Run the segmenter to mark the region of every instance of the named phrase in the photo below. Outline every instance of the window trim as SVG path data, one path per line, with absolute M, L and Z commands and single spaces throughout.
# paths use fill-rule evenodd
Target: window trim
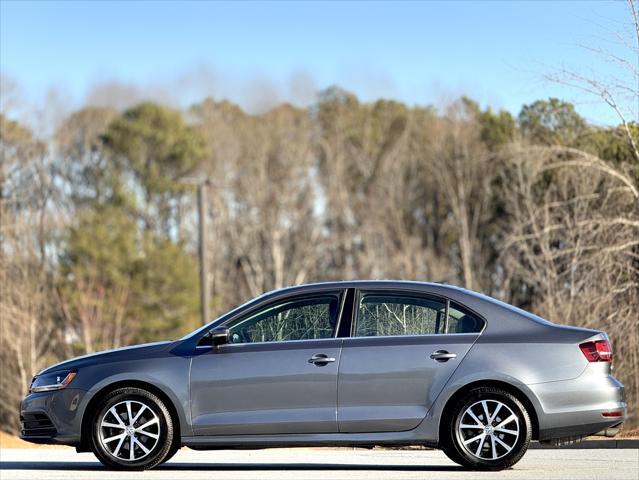
M 443 334 L 448 334 L 449 321 L 449 317 L 450 299 L 446 298 L 445 309 L 444 325 Z
M 351 338 L 379 338 L 383 337 L 390 338 L 413 337 L 422 336 L 429 336 L 442 335 L 442 333 L 426 333 L 418 334 L 396 335 L 364 335 L 366 336 L 355 335 L 359 321 L 360 308 L 362 301 L 367 295 L 378 296 L 388 295 L 389 296 L 411 297 L 417 299 L 429 299 L 443 304 L 445 314 L 447 313 L 448 307 L 448 300 L 442 297 L 436 295 L 424 294 L 419 294 L 416 292 L 404 292 L 395 290 L 385 289 L 372 290 L 364 289 L 365 290 L 360 290 L 357 303 L 357 313 L 356 322 L 353 323 Z M 444 321 L 444 326 L 446 326 L 446 318 Z
M 230 327 L 230 325 L 244 318 L 249 317 L 260 311 L 281 303 L 289 301 L 298 301 L 307 298 L 336 295 L 338 298 L 338 307 L 337 318 L 333 335 L 329 337 L 314 339 L 301 339 L 272 341 L 254 342 L 232 343 L 224 344 L 224 347 L 233 346 L 276 344 L 283 344 L 295 342 L 312 342 L 330 340 L 334 340 L 338 338 L 339 331 L 342 320 L 345 301 L 348 289 L 344 288 L 320 290 L 303 293 L 299 292 L 295 294 L 275 298 L 270 301 L 259 304 L 250 309 L 224 321 L 220 326 Z M 197 348 L 204 347 L 213 347 L 209 345 L 198 345 Z
M 343 302 L 340 313 L 339 324 L 336 333 L 336 338 L 351 338 L 351 330 L 355 316 L 355 310 L 357 299 L 357 289 L 351 287 L 343 290 Z
M 446 328 L 446 334 L 451 335 L 477 334 L 481 334 L 486 329 L 487 323 L 486 319 L 475 311 L 464 304 L 456 300 L 451 299 L 447 299 L 447 305 Z M 454 332 L 448 332 L 449 310 L 451 302 L 456 304 L 463 309 L 467 311 L 478 319 L 483 322 L 481 329 L 477 332 L 460 333 Z
M 350 338 L 403 338 L 454 335 L 481 335 L 487 327 L 487 320 L 481 315 L 471 308 L 459 301 L 446 296 L 415 289 L 385 287 L 381 288 L 357 288 L 354 301 L 354 313 L 351 321 Z M 359 309 L 363 295 L 368 293 L 377 294 L 403 295 L 417 297 L 428 297 L 432 299 L 442 301 L 445 305 L 445 310 L 444 329 L 443 333 L 437 333 L 406 335 L 365 336 L 359 336 L 355 335 L 357 323 L 359 320 Z M 458 304 L 462 307 L 470 312 L 483 322 L 482 328 L 477 332 L 460 333 L 448 331 L 448 319 L 450 304 L 451 301 Z

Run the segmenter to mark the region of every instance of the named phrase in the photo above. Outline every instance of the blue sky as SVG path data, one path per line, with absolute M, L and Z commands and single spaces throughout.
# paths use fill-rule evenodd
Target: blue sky
M 182 105 L 206 95 L 228 98 L 256 111 L 282 99 L 308 105 L 317 90 L 336 83 L 369 100 L 381 97 L 400 99 L 412 104 L 441 104 L 464 93 L 492 107 L 505 108 L 516 114 L 523 104 L 554 95 L 577 103 L 579 112 L 595 124 L 615 123 L 615 118 L 606 108 L 571 90 L 545 81 L 542 75 L 562 67 L 603 76 L 614 73 L 612 66 L 578 45 L 600 46 L 628 17 L 626 2 L 399 2 L 235 3 L 191 2 L 19 2 L 2 0 L 0 8 L 0 66 L 3 73 L 18 85 L 26 102 L 42 103 L 52 88 L 68 109 L 86 102 L 108 102 L 109 96 L 153 97 Z

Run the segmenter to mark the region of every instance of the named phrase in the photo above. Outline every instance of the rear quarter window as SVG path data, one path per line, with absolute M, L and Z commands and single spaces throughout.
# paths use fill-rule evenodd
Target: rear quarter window
M 484 328 L 485 321 L 464 307 L 456 303 L 451 301 L 449 305 L 448 328 L 448 334 L 461 333 L 479 333 Z

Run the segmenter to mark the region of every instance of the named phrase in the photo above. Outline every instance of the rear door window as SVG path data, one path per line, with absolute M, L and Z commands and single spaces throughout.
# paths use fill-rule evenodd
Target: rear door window
M 354 335 L 358 337 L 423 335 L 443 333 L 446 304 L 444 300 L 423 296 L 415 296 L 400 294 L 394 294 L 364 293 L 361 297 L 358 311 L 358 315 Z

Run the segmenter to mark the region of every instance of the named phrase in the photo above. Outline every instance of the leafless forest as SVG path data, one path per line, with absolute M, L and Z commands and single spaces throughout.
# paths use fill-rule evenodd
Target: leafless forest
M 547 98 L 522 107 L 519 115 L 484 108 L 464 97 L 443 108 L 409 106 L 389 99 L 368 103 L 335 86 L 318 93 L 317 102 L 306 109 L 283 104 L 261 114 L 249 114 L 228 101 L 208 98 L 181 110 L 147 102 L 121 109 L 85 105 L 63 120 L 54 132 L 41 131 L 2 112 L 0 136 L 0 286 L 1 343 L 0 428 L 18 431 L 17 408 L 34 372 L 67 357 L 138 342 L 175 338 L 198 326 L 197 203 L 191 178 L 211 179 L 206 212 L 212 317 L 265 291 L 300 283 L 336 279 L 403 279 L 446 282 L 476 290 L 522 307 L 555 322 L 606 330 L 614 343 L 614 372 L 626 386 L 632 421 L 636 422 L 639 393 L 639 129 L 637 122 L 639 31 L 633 15 L 626 57 L 610 56 L 628 72 L 625 79 L 596 79 L 563 70 L 548 76 L 589 93 L 618 112 L 618 126 L 603 127 L 588 124 L 568 102 Z M 3 96 L 9 97 L 9 79 L 3 78 Z

